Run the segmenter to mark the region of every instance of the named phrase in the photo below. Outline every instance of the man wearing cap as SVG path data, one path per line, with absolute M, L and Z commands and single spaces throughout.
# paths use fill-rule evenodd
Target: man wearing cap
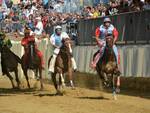
M 106 44 L 105 38 L 106 36 L 111 34 L 112 36 L 113 34 L 114 40 L 113 44 L 115 44 L 118 38 L 118 32 L 116 28 L 111 24 L 111 22 L 110 18 L 106 18 L 105 17 L 104 22 L 100 27 L 97 27 L 95 32 L 96 40 L 97 43 L 100 48 L 99 52 L 95 57 L 93 62 L 92 60 L 91 67 L 94 68 L 95 68 L 97 63 L 99 60 L 103 55 Z M 113 45 L 113 49 L 117 60 L 118 65 L 119 64 L 119 60 L 118 57 L 119 59 L 118 55 L 118 51 L 116 45 Z
M 56 58 L 60 50 L 60 48 L 62 45 L 62 39 L 69 38 L 68 34 L 66 32 L 62 32 L 62 27 L 60 26 L 56 26 L 55 31 L 55 33 L 51 35 L 50 40 L 50 41 L 54 48 L 54 52 L 50 63 L 49 70 L 50 72 L 54 73 L 54 70 Z M 75 60 L 73 57 L 73 54 L 71 60 L 73 65 L 73 69 L 76 70 L 77 68 Z M 72 55 L 72 49 L 70 46 L 69 50 L 70 48 L 70 52 Z
M 27 53 L 28 55 L 28 44 L 30 41 L 34 41 L 35 43 L 35 39 L 33 35 L 29 35 L 32 34 L 29 32 L 31 32 L 29 28 L 25 28 L 24 33 L 25 36 L 24 37 L 21 41 L 21 44 L 24 48 L 25 53 L 24 56 L 24 61 L 25 63 L 28 59 L 26 58 L 28 58 Z M 38 56 L 40 57 L 41 61 L 41 65 L 44 70 L 44 63 L 43 56 L 42 52 L 38 50 L 37 45 L 35 45 L 35 49 Z

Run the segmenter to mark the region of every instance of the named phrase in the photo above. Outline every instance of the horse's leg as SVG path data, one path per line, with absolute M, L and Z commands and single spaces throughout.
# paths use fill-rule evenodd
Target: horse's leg
M 42 75 L 42 68 L 39 68 L 39 74 L 40 78 L 41 90 L 43 90 L 43 81 L 42 78 L 43 80 Z M 38 74 L 38 73 L 37 72 L 37 74 Z
M 39 80 L 38 71 L 38 69 L 35 69 L 34 72 L 36 79 Z M 39 72 L 39 74 L 40 74 L 40 73 Z
M 28 88 L 30 88 L 29 79 L 27 73 L 27 69 L 24 69 L 23 71 L 27 82 Z
M 13 78 L 7 70 L 6 74 L 7 76 L 10 80 L 13 88 L 15 88 L 14 81 L 13 83 Z
M 120 93 L 120 76 L 117 75 L 117 80 L 116 87 L 117 85 L 116 89 L 116 92 L 119 93 Z
M 18 69 L 16 67 L 15 74 L 17 85 L 17 87 L 20 88 L 20 81 L 18 75 Z
M 116 92 L 115 83 L 115 77 L 113 73 L 112 76 L 112 91 L 114 99 L 115 100 L 117 100 Z
M 70 83 L 70 84 L 73 90 L 75 87 L 74 86 L 72 74 L 72 68 L 69 68 L 68 72 Z
M 105 87 L 109 87 L 109 84 L 108 79 L 106 73 L 105 73 L 102 71 L 98 71 L 99 76 L 104 86 Z
M 54 88 L 55 86 L 56 91 L 58 91 L 58 87 L 56 79 L 56 73 L 52 73 L 51 76 L 52 76 L 52 80 L 54 84 Z
M 62 73 L 60 73 L 61 82 L 63 87 L 65 87 L 65 81 Z

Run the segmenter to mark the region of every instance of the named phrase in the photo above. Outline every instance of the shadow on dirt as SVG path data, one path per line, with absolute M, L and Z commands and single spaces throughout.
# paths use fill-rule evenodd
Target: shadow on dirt
M 55 96 L 57 95 L 55 94 L 50 94 L 46 93 L 48 94 L 35 94 L 34 96 L 44 97 L 45 96 L 52 96 L 50 97 Z
M 99 97 L 76 97 L 80 99 L 84 99 L 97 100 L 109 100 L 111 99 L 107 98 L 101 96 Z
M 27 89 L 22 89 L 14 88 L 16 89 L 8 88 L 0 88 L 0 96 L 9 96 L 17 94 L 33 94 L 37 92 L 37 90 L 33 89 L 35 88 Z

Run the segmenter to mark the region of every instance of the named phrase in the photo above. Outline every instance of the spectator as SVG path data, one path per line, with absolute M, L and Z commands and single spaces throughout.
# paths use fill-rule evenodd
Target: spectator
M 109 14 L 110 15 L 118 14 L 118 7 L 117 9 L 118 6 L 116 2 L 114 1 L 110 3 Z
M 143 10 L 150 10 L 150 1 L 148 0 L 146 1 L 145 2 L 143 8 Z
M 12 18 L 13 25 L 13 29 L 16 33 L 16 31 L 21 31 L 22 27 L 21 28 L 21 24 L 19 24 L 19 17 L 17 12 L 15 12 L 13 17 Z
M 41 35 L 43 31 L 43 24 L 41 20 L 41 17 L 37 17 L 36 20 L 37 20 L 37 24 L 36 24 L 34 33 L 37 35 Z
M 98 11 L 97 7 L 93 8 L 92 7 L 93 18 L 98 18 L 100 16 L 100 12 Z
M 54 9 L 56 12 L 63 13 L 63 7 L 64 1 L 62 0 L 57 0 L 57 2 L 54 6 Z

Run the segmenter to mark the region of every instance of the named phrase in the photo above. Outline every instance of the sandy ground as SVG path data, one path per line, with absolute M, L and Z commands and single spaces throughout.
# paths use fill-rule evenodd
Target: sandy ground
M 122 95 L 118 95 L 118 100 L 113 100 L 112 95 L 109 93 L 105 93 L 98 91 L 90 90 L 82 88 L 76 88 L 76 90 L 71 90 L 70 88 L 66 88 L 64 96 L 54 96 L 55 92 L 53 86 L 46 84 L 44 85 L 45 87 L 44 91 L 35 90 L 31 89 L 29 90 L 24 88 L 20 90 L 17 90 L 11 89 L 11 85 L 8 79 L 4 77 L 0 76 L 0 113 L 150 113 L 150 98 L 143 97 L 137 96 Z M 38 83 L 32 81 L 32 86 L 36 86 L 36 84 L 38 88 Z

